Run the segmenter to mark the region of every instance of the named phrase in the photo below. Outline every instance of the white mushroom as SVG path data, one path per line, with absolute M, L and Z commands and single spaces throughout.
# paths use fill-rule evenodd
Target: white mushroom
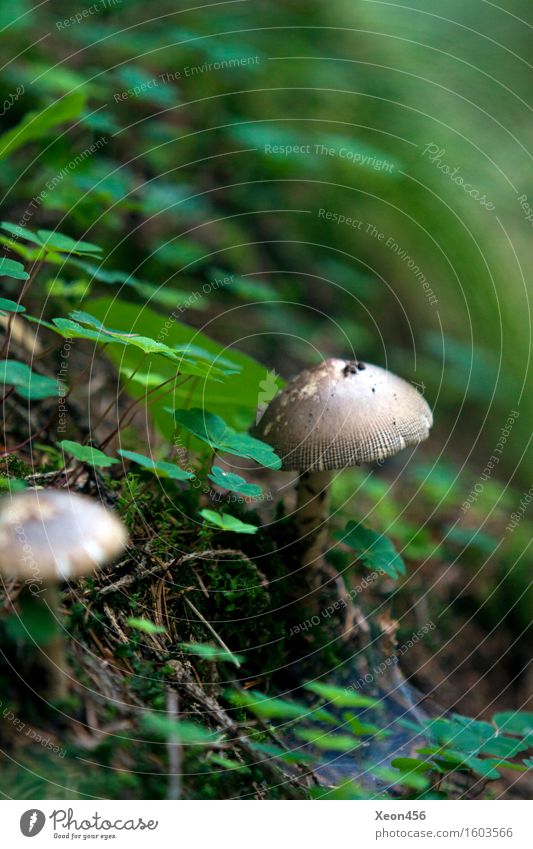
M 25 581 L 31 592 L 43 599 L 58 619 L 59 613 L 58 584 L 68 579 L 81 577 L 94 571 L 115 558 L 126 547 L 128 536 L 124 526 L 114 513 L 97 502 L 84 496 L 65 490 L 30 490 L 0 499 L 0 574 Z M 68 678 L 63 639 L 58 635 L 46 647 L 51 679 L 50 695 L 56 698 L 64 697 L 67 691 Z
M 411 384 L 381 367 L 356 361 L 329 359 L 298 374 L 271 402 L 255 429 L 254 435 L 271 445 L 282 460 L 283 469 L 300 471 L 295 521 L 300 535 L 305 541 L 304 555 L 306 564 L 317 562 L 322 552 L 328 512 L 328 497 L 332 471 L 384 459 L 426 439 L 433 422 L 432 413 L 426 401 Z

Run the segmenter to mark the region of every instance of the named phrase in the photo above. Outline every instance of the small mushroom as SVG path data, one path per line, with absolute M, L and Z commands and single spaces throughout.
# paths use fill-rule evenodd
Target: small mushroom
M 300 471 L 295 520 L 300 537 L 305 540 L 303 554 L 305 564 L 318 566 L 323 549 L 328 514 L 329 490 L 333 470 L 379 461 L 426 439 L 433 422 L 432 412 L 425 400 L 411 384 L 383 368 L 358 361 L 329 359 L 298 374 L 271 402 L 254 430 L 254 435 L 271 445 L 282 460 L 282 469 Z
M 0 499 L 0 572 L 3 576 L 24 581 L 30 593 L 44 601 L 59 620 L 59 600 L 58 585 L 66 580 L 79 578 L 98 569 L 115 558 L 127 544 L 126 528 L 113 512 L 90 498 L 62 490 L 42 490 L 34 489 Z M 62 698 L 67 694 L 69 677 L 67 670 L 64 642 L 59 634 L 45 646 L 50 679 L 50 697 Z

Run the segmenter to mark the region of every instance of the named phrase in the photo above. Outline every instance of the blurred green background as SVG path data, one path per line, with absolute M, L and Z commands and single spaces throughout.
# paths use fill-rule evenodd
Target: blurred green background
M 3 49 L 0 152 L 1 220 L 60 232 L 104 247 L 104 263 L 71 261 L 41 275 L 28 309 L 49 319 L 81 308 L 117 324 L 139 314 L 151 335 L 146 306 L 201 330 L 232 353 L 240 351 L 262 362 L 267 386 L 327 356 L 357 357 L 385 366 L 417 384 L 435 411 L 435 429 L 405 470 L 405 454 L 382 469 L 346 472 L 336 481 L 333 502 L 343 521 L 361 516 L 390 537 L 409 563 L 408 576 L 394 599 L 394 615 L 439 619 L 438 640 L 427 651 L 438 670 L 432 679 L 414 681 L 427 692 L 434 684 L 443 703 L 481 714 L 498 692 L 504 706 L 522 706 L 531 688 L 525 670 L 530 659 L 531 589 L 530 548 L 533 513 L 528 501 L 514 528 L 508 526 L 533 482 L 530 442 L 533 413 L 530 288 L 533 185 L 531 162 L 531 3 L 511 0 L 504 10 L 485 0 L 415 0 L 410 4 L 364 0 L 301 3 L 231 0 L 186 10 L 187 3 L 104 0 L 34 4 L 18 0 L 0 5 L 0 37 Z M 248 396 L 235 397 L 229 384 L 213 384 L 227 421 L 244 429 L 252 422 L 264 372 L 250 367 Z M 430 664 L 415 652 L 405 663 L 406 674 Z M 2 295 L 18 296 L 19 281 L 2 278 Z M 96 297 L 115 299 L 113 310 L 95 305 Z
M 105 269 L 121 269 L 152 285 L 145 298 L 162 285 L 187 295 L 219 270 L 241 275 L 240 289 L 216 292 L 187 311 L 186 319 L 222 341 L 237 345 L 287 376 L 319 355 L 357 355 L 388 366 L 421 384 L 437 415 L 434 445 L 460 464 L 473 459 L 484 467 L 512 408 L 520 412 L 499 467 L 530 486 L 532 465 L 525 462 L 533 404 L 529 371 L 530 315 L 528 296 L 531 223 L 518 198 L 532 194 L 530 161 L 529 4 L 515 1 L 505 12 L 488 3 L 420 2 L 408 10 L 403 4 L 379 2 L 286 3 L 277 8 L 265 2 L 226 2 L 188 12 L 169 2 L 49 3 L 35 10 L 20 0 L 0 12 L 4 50 L 9 58 L 2 71 L 5 130 L 16 125 L 27 112 L 78 92 L 85 100 L 66 130 L 45 132 L 28 147 L 1 156 L 0 169 L 4 219 L 23 220 L 30 202 L 52 181 L 26 222 L 53 226 L 108 247 Z M 177 300 L 159 290 L 158 299 L 167 307 Z M 338 223 L 338 215 L 357 220 L 356 224 Z M 97 151 L 75 161 L 93 143 Z

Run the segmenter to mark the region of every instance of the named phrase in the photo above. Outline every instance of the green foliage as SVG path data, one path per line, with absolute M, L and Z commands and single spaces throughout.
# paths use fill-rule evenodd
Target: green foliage
M 274 697 L 270 697 L 257 691 L 233 691 L 227 695 L 232 703 L 245 707 L 255 715 L 265 719 L 274 720 L 288 720 L 315 717 L 319 718 L 326 712 L 316 711 L 305 705 L 290 700 Z
M 533 746 L 531 731 L 531 715 L 509 712 L 494 717 L 494 723 L 509 724 L 516 736 L 508 737 L 495 730 L 495 725 L 478 721 L 456 714 L 451 718 L 441 718 L 418 723 L 399 718 L 397 723 L 414 731 L 422 738 L 436 741 L 437 745 L 421 745 L 414 756 L 393 758 L 391 767 L 369 766 L 368 771 L 394 792 L 402 788 L 417 795 L 426 793 L 433 783 L 452 776 L 455 771 L 467 772 L 488 780 L 497 780 L 501 775 L 501 768 L 522 772 L 530 766 L 527 760 L 517 763 L 511 759 Z M 308 691 L 318 694 L 333 708 L 343 708 L 342 721 L 323 707 L 307 706 L 290 699 L 268 696 L 256 691 L 233 691 L 227 694 L 231 702 L 244 707 L 254 715 L 272 722 L 291 722 L 294 736 L 311 747 L 311 761 L 319 762 L 323 753 L 351 753 L 361 748 L 361 742 L 384 737 L 388 733 L 380 728 L 380 702 L 336 686 L 319 682 L 313 682 L 305 686 Z M 295 753 L 272 752 L 273 756 L 282 758 L 285 753 L 298 759 L 299 748 Z M 368 798 L 368 792 L 359 787 L 357 798 Z M 341 783 L 337 789 L 341 799 L 345 785 Z M 366 720 L 369 714 L 375 716 L 375 721 L 371 723 Z M 356 711 L 363 711 L 364 721 L 360 719 Z M 303 754 L 309 758 L 310 752 L 305 750 Z
M 186 720 L 174 720 L 166 716 L 152 713 L 146 713 L 141 718 L 141 730 L 145 733 L 152 735 L 157 739 L 166 739 L 181 743 L 187 746 L 203 746 L 212 744 L 220 740 L 220 735 L 207 729 L 201 724 Z
M 68 440 L 62 440 L 59 444 L 63 451 L 69 454 L 79 461 L 98 468 L 105 468 L 120 462 L 115 458 L 110 457 L 100 450 L 90 446 L 82 445 L 76 442 Z
M 223 661 L 231 663 L 239 667 L 244 660 L 244 657 L 225 650 L 217 646 L 205 643 L 181 643 L 180 648 L 187 653 L 198 656 L 198 657 L 211 662 L 221 662 Z
M 121 449 L 118 452 L 122 457 L 135 463 L 145 469 L 160 477 L 180 481 L 190 480 L 194 478 L 194 474 L 181 468 L 175 464 L 164 461 L 156 461 L 151 458 L 133 451 Z
M 82 92 L 75 92 L 53 102 L 41 110 L 29 113 L 24 118 L 19 125 L 3 133 L 0 137 L 0 159 L 7 157 L 24 145 L 47 136 L 59 126 L 79 117 L 84 107 L 85 98 Z
M 145 355 L 159 355 L 171 360 L 175 365 L 176 375 L 181 374 L 193 375 L 215 380 L 220 376 L 232 372 L 213 364 L 211 361 L 202 364 L 202 360 L 211 359 L 207 353 L 195 349 L 194 354 L 186 348 L 181 350 L 170 346 L 158 340 L 133 333 L 125 333 L 105 327 L 99 320 L 86 312 L 76 311 L 70 314 L 72 319 L 56 318 L 52 320 L 52 325 L 46 325 L 68 339 L 83 339 L 90 340 L 107 345 L 117 344 L 138 349 Z
M 206 522 L 224 531 L 228 531 L 236 533 L 249 534 L 255 534 L 259 530 L 257 526 L 243 522 L 237 517 L 225 513 L 221 513 L 208 509 L 201 509 L 200 514 Z
M 245 479 L 238 475 L 226 471 L 217 466 L 213 466 L 209 478 L 214 484 L 230 491 L 236 492 L 249 497 L 258 498 L 262 493 L 262 489 L 257 485 L 248 483 Z
M 3 298 L 0 297 L 0 312 L 5 313 L 20 313 L 25 311 L 25 307 L 9 299 Z
M 6 257 L 0 257 L 0 276 L 5 276 L 17 279 L 24 280 L 28 279 L 29 275 L 24 269 L 23 264 L 19 262 Z
M 175 421 L 215 450 L 234 455 L 251 459 L 268 468 L 277 469 L 281 468 L 281 461 L 270 446 L 246 434 L 235 432 L 221 417 L 203 409 L 198 408 L 187 410 L 177 410 L 173 411 Z
M 24 399 L 39 400 L 60 395 L 60 386 L 58 381 L 35 372 L 24 363 L 13 360 L 0 361 L 0 386 L 3 386 L 5 392 L 7 386 L 13 386 L 16 393 Z
M 505 711 L 497 713 L 493 717 L 493 721 L 499 730 L 510 735 L 523 736 L 527 738 L 533 734 L 533 713 L 522 711 Z
M 365 527 L 359 523 L 350 520 L 343 532 L 336 532 L 335 537 L 356 551 L 360 560 L 367 568 L 385 573 L 395 579 L 405 574 L 406 570 L 405 564 L 402 558 L 396 551 L 392 543 L 385 536 Z
M 175 660 L 194 670 L 212 700 L 241 657 L 210 644 L 205 622 L 190 615 L 187 596 L 228 644 L 244 651 L 249 679 L 231 700 L 231 717 L 256 751 L 295 777 L 293 765 L 362 764 L 375 786 L 349 781 L 308 790 L 311 798 L 447 798 L 460 772 L 462 793 L 474 782 L 531 767 L 532 714 L 501 710 L 489 724 L 454 715 L 408 726 L 427 743 L 378 769 L 375 754 L 398 729 L 377 699 L 322 680 L 302 687 L 294 700 L 277 693 L 332 667 L 320 621 L 313 650 L 298 667 L 287 633 L 296 620 L 287 584 L 304 578 L 284 537 L 292 502 L 282 495 L 267 526 L 245 499 L 261 498 L 262 489 L 214 460 L 213 451 L 260 463 L 273 492 L 280 459 L 245 432 L 274 391 L 315 356 L 355 356 L 384 364 L 384 339 L 391 369 L 420 384 L 431 405 L 438 399 L 434 440 L 376 470 L 356 469 L 336 476 L 332 510 L 349 522 L 330 556 L 354 585 L 353 560 L 397 580 L 415 560 L 412 577 L 391 592 L 391 581 L 372 582 L 357 601 L 374 630 L 374 612 L 386 602 L 407 633 L 415 611 L 440 612 L 439 675 L 450 661 L 448 643 L 487 631 L 478 648 L 483 662 L 491 644 L 508 646 L 508 672 L 523 665 L 524 648 L 516 640 L 531 622 L 530 516 L 505 529 L 532 480 L 525 454 L 533 411 L 529 357 L 529 305 L 520 269 L 529 222 L 523 200 L 509 205 L 509 183 L 482 152 L 489 147 L 513 162 L 513 183 L 521 193 L 529 162 L 506 128 L 521 124 L 527 84 L 508 61 L 499 64 L 498 86 L 479 85 L 479 68 L 492 68 L 497 13 L 487 9 L 480 40 L 466 4 L 456 4 L 462 86 L 476 91 L 480 117 L 503 108 L 509 121 L 484 126 L 460 98 L 452 106 L 446 86 L 423 87 L 428 51 L 439 56 L 435 73 L 449 79 L 452 59 L 441 51 L 442 20 L 399 5 L 356 4 L 347 28 L 342 7 L 284 5 L 272 10 L 272 29 L 256 30 L 253 8 L 233 3 L 176 14 L 175 4 L 161 0 L 148 25 L 139 2 L 112 4 L 78 24 L 61 29 L 52 3 L 19 13 L 5 3 L 0 12 L 9 54 L 1 75 L 6 93 L 26 89 L 4 112 L 5 129 L 0 139 L 0 185 L 7 221 L 0 226 L 1 323 L 13 329 L 0 369 L 5 411 L 1 453 L 8 453 L 0 487 L 7 494 L 32 485 L 100 487 L 113 495 L 133 538 L 131 563 L 120 565 L 129 590 L 105 593 L 89 579 L 62 601 L 76 635 L 70 661 L 83 687 L 96 688 L 102 646 L 117 698 L 94 703 L 99 727 L 121 729 L 92 741 L 90 764 L 65 718 L 39 714 L 36 720 L 73 749 L 64 760 L 25 746 L 3 761 L 5 793 L 15 798 L 163 798 L 167 791 L 166 741 L 184 743 L 187 798 L 284 794 L 288 781 L 268 782 L 259 767 L 244 765 L 237 738 L 188 720 L 199 707 L 179 694 L 184 720 L 166 714 L 165 691 L 176 684 Z M 22 595 L 3 599 L 2 630 L 17 665 L 35 663 L 32 639 L 43 645 L 51 624 Z M 68 361 L 70 439 L 58 444 L 62 451 L 107 475 L 78 467 L 70 478 L 57 448 L 57 400 L 66 394 L 62 374 Z M 519 0 L 506 32 L 513 56 L 525 55 L 525 0 Z M 497 202 L 493 215 L 449 177 L 453 168 Z M 482 473 L 515 404 L 521 410 L 490 474 Z M 368 33 L 384 33 L 374 64 L 347 61 L 366 52 Z M 19 711 L 37 708 L 0 669 L 6 699 L 20 698 Z M 223 498 L 206 484 L 239 495 L 232 515 L 208 509 Z M 431 138 L 442 148 L 449 170 L 438 168 L 422 151 Z M 168 633 L 150 619 L 155 598 L 168 612 Z M 495 692 L 510 693 L 506 670 L 490 669 Z M 116 436 L 122 462 L 85 442 L 107 445 Z M 221 556 L 226 537 L 218 531 L 232 531 L 239 552 Z M 464 521 L 456 518 L 468 493 L 475 493 Z M 459 667 L 451 684 L 460 694 L 465 674 Z M 417 30 L 424 47 L 397 36 Z M 103 412 L 121 393 L 121 414 Z M 437 304 L 429 303 L 422 278 L 434 287 Z M 336 32 L 324 60 L 324 31 Z M 426 116 L 437 112 L 455 119 L 437 124 Z M 408 73 L 385 73 L 397 58 Z M 476 706 L 490 685 L 479 682 Z M 372 638 L 367 659 L 380 649 Z
M 437 744 L 419 748 L 419 755 L 430 757 L 420 761 L 430 764 L 432 769 L 442 773 L 450 772 L 456 769 L 469 770 L 485 779 L 494 780 L 500 777 L 502 768 L 523 772 L 527 767 L 526 762 L 519 763 L 509 760 L 531 748 L 533 741 L 530 730 L 531 722 L 530 715 L 526 714 L 522 717 L 518 712 L 509 712 L 504 714 L 504 721 L 511 720 L 514 736 L 506 736 L 491 723 L 475 720 L 455 713 L 449 718 L 442 717 L 419 724 L 400 719 L 401 724 L 426 736 Z
M 306 689 L 338 707 L 361 708 L 376 707 L 379 703 L 374 699 L 338 686 L 315 681 L 310 683 L 306 684 Z
M 296 736 L 300 739 L 311 744 L 315 747 L 330 752 L 352 752 L 360 746 L 360 742 L 356 737 L 346 734 L 328 733 L 327 731 L 313 728 L 301 728 L 296 730 Z
M 175 408 L 197 405 L 221 415 L 233 426 L 250 423 L 256 411 L 260 384 L 267 374 L 267 369 L 233 347 L 229 352 L 206 335 L 172 316 L 165 318 L 145 305 L 140 307 L 121 298 L 119 303 L 115 298 L 100 298 L 90 304 L 92 315 L 128 333 L 136 332 L 139 327 L 153 339 L 163 338 L 169 347 L 183 352 L 180 365 L 188 375 L 192 370 L 192 365 L 184 360 L 192 358 L 196 364 L 199 360 L 196 353 L 200 348 L 210 358 L 201 372 L 210 382 L 199 381 L 194 384 L 177 381 L 173 386 L 172 398 Z M 115 346 L 108 346 L 105 353 L 124 370 L 129 368 L 131 373 L 139 366 L 142 356 L 133 347 L 117 350 Z M 150 410 L 156 424 L 167 437 L 171 432 L 169 416 L 167 411 L 168 400 L 150 398 Z M 156 371 L 166 380 L 176 376 L 176 365 L 157 357 Z M 142 385 L 130 386 L 130 393 L 135 397 L 143 397 L 146 391 Z M 216 380 L 218 367 L 221 381 Z
M 167 633 L 164 627 L 157 625 L 149 620 L 142 618 L 131 617 L 127 619 L 127 624 L 132 628 L 138 631 L 151 635 Z

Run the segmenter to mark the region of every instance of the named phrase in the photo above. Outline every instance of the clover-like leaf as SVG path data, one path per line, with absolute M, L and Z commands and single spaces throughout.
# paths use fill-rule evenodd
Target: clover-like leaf
M 238 433 L 225 422 L 221 417 L 200 408 L 194 408 L 190 410 L 172 410 L 167 408 L 168 412 L 172 413 L 176 422 L 184 427 L 211 447 L 219 451 L 251 459 L 264 466 L 273 469 L 280 469 L 281 461 L 270 446 L 246 434 Z
M 376 532 L 354 521 L 349 521 L 344 531 L 335 533 L 335 538 L 352 548 L 367 568 L 382 571 L 394 579 L 405 574 L 406 570 L 405 564 L 402 558 L 397 552 L 391 541 L 383 535 Z
M 228 472 L 217 466 L 213 466 L 209 478 L 214 484 L 230 491 L 235 492 L 250 497 L 259 497 L 262 493 L 262 489 L 258 485 L 249 483 L 243 478 L 236 474 Z
M 72 456 L 79 461 L 95 467 L 107 467 L 118 463 L 119 461 L 115 458 L 110 457 L 100 450 L 92 446 L 83 445 L 74 441 L 66 440 L 62 440 L 59 444 L 64 452 Z
M 25 270 L 23 264 L 7 257 L 2 257 L 0 260 L 0 276 L 7 276 L 16 279 L 25 280 L 29 278 L 29 274 Z
M 26 399 L 38 400 L 60 395 L 59 381 L 36 373 L 24 363 L 12 360 L 0 361 L 0 386 L 13 386 L 17 394 Z
M 51 325 L 38 319 L 38 323 L 48 327 L 66 338 L 77 338 L 95 341 L 100 344 L 129 346 L 139 349 L 145 354 L 158 354 L 170 360 L 175 364 L 176 374 L 186 374 L 200 376 L 206 379 L 218 380 L 227 372 L 217 366 L 191 356 L 187 356 L 185 351 L 174 348 L 158 340 L 130 332 L 109 328 L 87 312 L 75 311 L 70 314 L 72 318 L 54 318 Z
M 257 526 L 245 523 L 236 517 L 226 514 L 219 513 L 208 509 L 202 509 L 200 514 L 206 522 L 224 531 L 229 531 L 237 533 L 255 534 L 259 528 Z
M 183 469 L 177 465 L 166 461 L 156 461 L 151 458 L 137 452 L 121 449 L 118 452 L 121 456 L 137 464 L 160 477 L 168 478 L 179 481 L 184 481 L 194 478 L 194 474 Z
M 0 297 L 0 312 L 5 313 L 18 313 L 25 312 L 25 307 L 22 305 L 9 299 L 4 298 Z
M 93 255 L 101 253 L 102 249 L 98 246 L 91 243 L 79 240 L 75 240 L 64 234 L 56 231 L 38 230 L 36 235 L 40 240 L 41 244 L 45 249 L 55 251 L 62 253 L 72 253 L 78 255 Z
M 0 227 L 12 236 L 26 240 L 38 245 L 40 245 L 41 241 L 35 233 L 29 229 L 16 224 L 14 224 L 7 222 L 1 222 Z
M 524 736 L 533 735 L 533 712 L 519 711 L 505 711 L 497 713 L 493 717 L 493 721 L 501 732 L 512 735 Z

